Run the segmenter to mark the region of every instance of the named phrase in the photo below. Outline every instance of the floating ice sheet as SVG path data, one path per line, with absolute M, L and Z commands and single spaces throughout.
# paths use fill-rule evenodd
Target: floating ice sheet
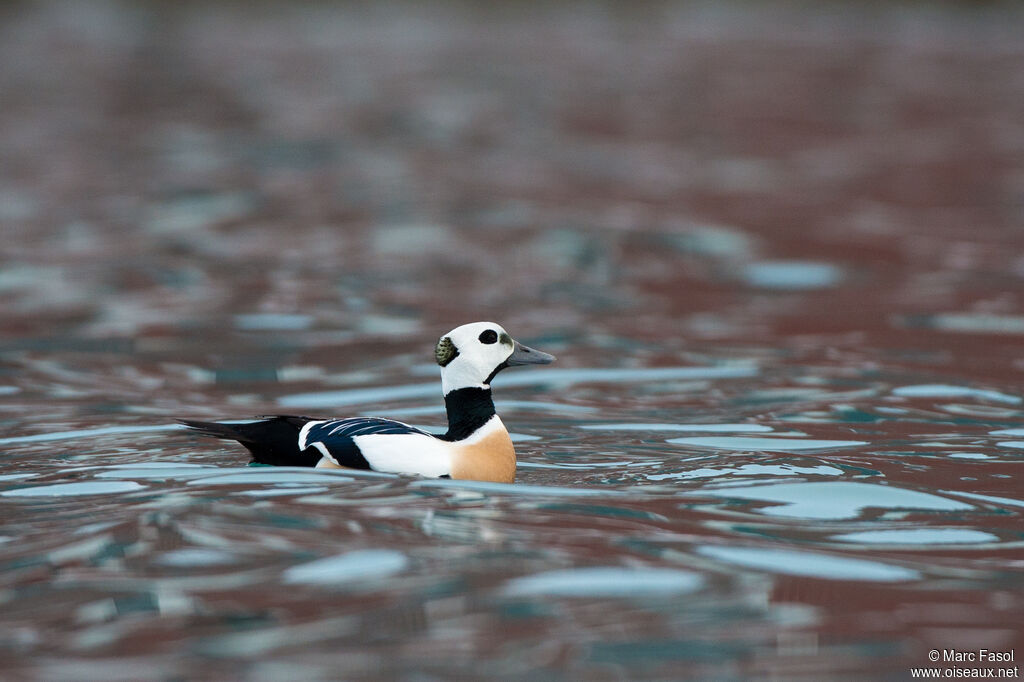
M 725 437 L 710 437 L 688 437 L 669 439 L 668 443 L 695 447 L 741 451 L 771 451 L 788 452 L 808 450 L 818 450 L 851 447 L 866 445 L 865 441 L 827 440 L 783 438 Z
M 919 572 L 905 567 L 869 560 L 794 550 L 751 547 L 705 545 L 696 549 L 698 553 L 732 565 L 789 575 L 820 578 L 831 580 L 856 580 L 878 582 L 892 582 L 912 580 L 920 577 Z
M 658 597 L 693 592 L 702 586 L 703 580 L 698 574 L 682 570 L 659 568 L 593 567 L 550 571 L 522 577 L 509 581 L 502 590 L 505 594 L 513 596 L 552 596 L 590 598 L 603 597 Z
M 946 511 L 969 510 L 974 508 L 969 504 L 931 494 L 884 485 L 859 482 L 837 481 L 785 483 L 712 489 L 703 489 L 695 494 L 736 499 L 759 500 L 784 503 L 780 506 L 767 507 L 759 511 L 765 515 L 815 519 L 832 519 L 857 518 L 863 509 L 871 508 Z

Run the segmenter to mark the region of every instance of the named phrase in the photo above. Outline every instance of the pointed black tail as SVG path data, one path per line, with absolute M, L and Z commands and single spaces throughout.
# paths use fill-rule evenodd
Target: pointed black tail
M 250 451 L 254 462 L 280 466 L 315 466 L 321 458 L 321 453 L 314 448 L 299 451 L 298 436 L 303 425 L 314 419 L 307 417 L 285 416 L 275 416 L 263 420 L 242 424 L 227 424 L 180 419 L 176 421 L 207 436 L 237 441 Z

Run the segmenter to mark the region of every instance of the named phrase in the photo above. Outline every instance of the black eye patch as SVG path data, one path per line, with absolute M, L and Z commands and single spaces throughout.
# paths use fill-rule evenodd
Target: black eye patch
M 496 331 L 491 329 L 489 329 L 482 332 L 479 336 L 479 341 L 484 344 L 492 344 L 496 343 L 498 339 L 498 335 Z

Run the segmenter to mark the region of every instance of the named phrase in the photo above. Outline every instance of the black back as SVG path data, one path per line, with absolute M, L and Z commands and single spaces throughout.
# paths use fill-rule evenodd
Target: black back
M 314 448 L 299 449 L 298 444 L 299 431 L 306 423 L 314 420 L 308 417 L 290 416 L 275 416 L 263 420 L 245 424 L 226 424 L 178 419 L 179 422 L 208 436 L 238 441 L 251 452 L 254 462 L 279 466 L 299 466 L 314 467 L 321 458 L 322 454 Z

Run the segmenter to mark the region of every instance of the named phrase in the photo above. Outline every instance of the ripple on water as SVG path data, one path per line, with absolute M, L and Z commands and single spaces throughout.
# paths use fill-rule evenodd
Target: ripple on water
M 719 477 L 746 476 L 785 476 L 804 475 L 839 476 L 845 474 L 842 469 L 828 465 L 806 466 L 801 466 L 786 464 L 771 465 L 753 464 L 747 464 L 735 467 L 711 468 L 703 468 L 674 473 L 652 474 L 646 476 L 647 480 L 657 481 L 675 479 L 715 478 Z
M 528 496 L 614 496 L 628 494 L 627 491 L 609 488 L 589 487 L 569 488 L 571 487 L 496 483 L 480 481 L 462 480 L 419 479 L 410 483 L 408 488 L 439 488 L 445 490 L 470 490 L 483 493 L 505 495 Z
M 351 477 L 335 473 L 331 470 L 319 470 L 318 472 L 272 471 L 249 473 L 222 474 L 189 480 L 187 485 L 228 485 L 251 484 L 301 484 L 316 483 L 320 484 L 343 481 L 347 482 L 355 479 Z
M 293 484 L 286 484 L 269 489 L 258 489 L 239 491 L 232 494 L 237 495 L 256 497 L 271 497 L 293 495 L 312 495 L 330 490 L 325 486 L 304 486 L 298 485 Z
M 0 492 L 0 496 L 13 497 L 58 497 L 109 494 L 132 492 L 145 489 L 145 486 L 133 481 L 86 481 L 27 487 Z
M 893 395 L 904 397 L 919 398 L 938 398 L 967 397 L 1012 404 L 1017 404 L 1023 402 L 1020 397 L 991 390 L 974 388 L 965 386 L 940 384 L 922 384 L 899 387 L 892 390 Z
M 807 450 L 819 450 L 859 446 L 866 445 L 866 441 L 782 438 L 766 437 L 762 438 L 746 437 L 722 437 L 709 436 L 705 437 L 687 437 L 670 439 L 666 441 L 671 444 L 684 445 L 693 447 L 739 451 L 770 451 L 789 452 Z
M 268 313 L 235 314 L 234 323 L 237 329 L 248 331 L 295 331 L 309 329 L 315 322 L 311 316 L 303 314 Z
M 809 290 L 835 286 L 842 280 L 843 272 L 841 268 L 829 263 L 810 261 L 762 261 L 749 264 L 741 272 L 742 277 L 749 285 L 764 289 L 787 290 Z
M 502 590 L 504 594 L 512 596 L 551 596 L 588 598 L 611 597 L 657 597 L 688 593 L 698 590 L 704 583 L 700 575 L 687 571 L 658 568 L 591 567 L 550 571 L 522 577 L 509 581 Z
M 578 428 L 589 430 L 612 431 L 649 431 L 672 432 L 712 432 L 727 433 L 754 432 L 758 433 L 771 432 L 773 428 L 761 425 L 743 423 L 733 424 L 675 424 L 653 423 L 649 424 L 643 423 L 608 423 L 606 424 L 588 424 L 578 425 Z
M 965 492 L 945 490 L 941 490 L 938 492 L 955 495 L 969 499 L 977 500 L 999 506 L 1024 507 L 1024 500 L 981 494 Z
M 19 473 L 17 474 L 0 474 L 0 482 L 7 481 L 20 480 L 34 477 L 39 474 L 27 473 Z
M 1020 436 L 1024 436 L 1024 428 L 1011 428 L 1009 429 L 1004 429 L 992 431 L 989 432 L 990 435 L 1001 436 L 1009 436 L 1013 437 Z
M 704 489 L 686 494 L 784 503 L 782 505 L 763 508 L 758 512 L 766 515 L 813 519 L 838 519 L 858 517 L 864 509 L 872 508 L 941 511 L 957 511 L 974 509 L 973 505 L 927 493 L 871 483 L 839 481 L 786 483 L 711 489 Z
M 117 435 L 178 430 L 186 428 L 177 424 L 164 424 L 162 425 L 131 425 L 72 430 L 13 437 L 0 438 L 0 445 L 4 445 L 88 438 L 107 435 Z
M 971 460 L 983 460 L 992 459 L 991 456 L 983 453 L 973 452 L 957 452 L 948 454 L 948 458 Z
M 292 567 L 284 571 L 282 578 L 286 584 L 344 585 L 348 583 L 383 578 L 402 572 L 409 564 L 408 558 L 401 552 L 394 550 L 376 549 L 354 551 L 334 556 L 327 557 Z
M 155 563 L 164 566 L 186 568 L 216 566 L 235 563 L 237 559 L 234 554 L 221 550 L 209 548 L 196 548 L 185 548 L 164 552 L 155 559 Z
M 130 467 L 117 466 L 93 474 L 98 479 L 110 479 L 125 480 L 132 479 L 155 480 L 201 478 L 208 477 L 222 470 L 217 467 L 185 464 L 177 466 L 168 466 L 148 467 L 137 465 Z
M 700 554 L 732 565 L 786 575 L 820 578 L 824 579 L 879 582 L 895 582 L 913 580 L 922 577 L 918 571 L 904 567 L 871 560 L 795 550 L 752 547 L 706 545 L 695 550 Z
M 525 370 L 500 378 L 502 387 L 530 386 L 569 386 L 581 383 L 636 383 L 678 380 L 746 378 L 757 376 L 760 369 L 748 362 L 711 367 L 616 368 L 592 368 Z M 277 402 L 282 406 L 303 407 L 328 407 L 438 396 L 440 388 L 437 382 L 384 387 L 374 387 L 293 394 L 280 397 Z
M 915 545 L 928 546 L 940 544 L 974 544 L 999 542 L 999 537 L 991 533 L 967 528 L 912 528 L 910 529 L 891 529 L 860 531 L 834 535 L 830 537 L 837 541 L 871 545 L 875 544 L 884 545 Z

